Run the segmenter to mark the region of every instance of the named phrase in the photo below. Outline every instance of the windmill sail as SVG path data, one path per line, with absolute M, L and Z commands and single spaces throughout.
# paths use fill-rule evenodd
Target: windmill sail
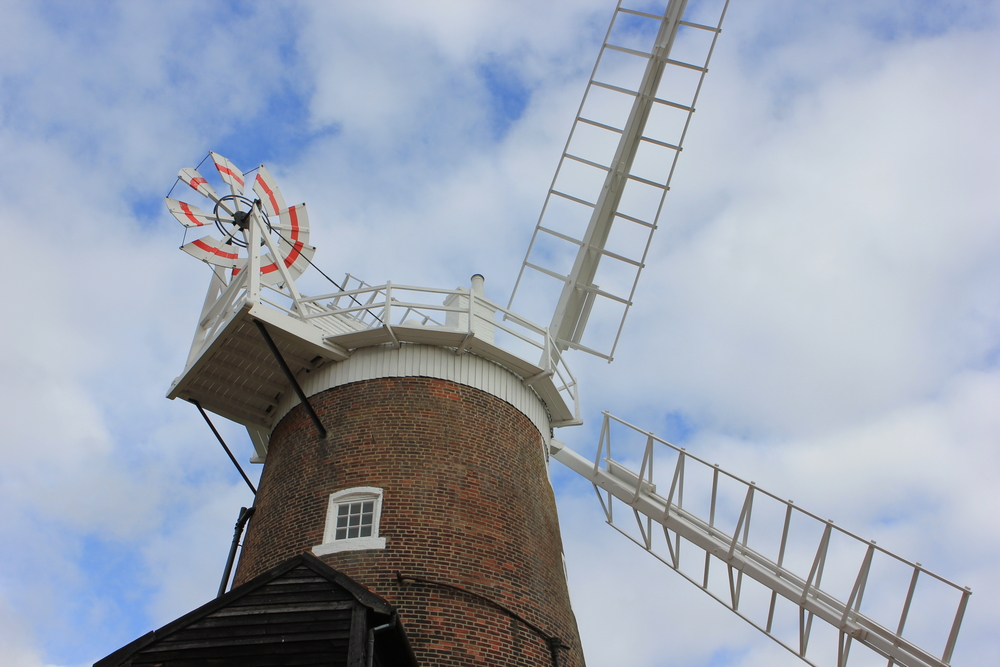
M 564 150 L 512 294 L 509 307 L 518 299 L 518 307 L 539 294 L 560 294 L 556 305 L 535 306 L 552 314 L 550 330 L 559 349 L 577 348 L 611 360 L 641 272 L 651 237 L 658 224 L 669 185 L 729 1 L 704 2 L 671 0 L 661 15 L 628 8 L 619 2 Z M 596 322 L 585 338 L 584 332 L 593 313 Z
M 609 524 L 810 665 L 848 665 L 852 644 L 858 642 L 888 660 L 888 664 L 909 667 L 947 667 L 971 592 L 842 529 L 695 456 L 605 412 L 596 459 L 591 461 L 566 447 L 555 447 L 552 456 L 593 483 Z M 826 633 L 826 646 L 813 637 Z M 934 651 L 925 646 L 935 640 Z

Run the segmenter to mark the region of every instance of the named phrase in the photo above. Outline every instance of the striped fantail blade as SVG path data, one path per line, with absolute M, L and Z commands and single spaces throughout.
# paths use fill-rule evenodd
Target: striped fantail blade
M 223 181 L 230 186 L 233 195 L 242 195 L 244 190 L 244 180 L 242 172 L 227 158 L 214 152 L 209 153 Z
M 288 268 L 293 280 L 301 275 L 306 269 L 316 249 L 308 244 L 309 234 L 309 222 L 305 204 L 300 204 L 280 211 L 277 230 L 280 235 L 278 250 L 284 266 Z M 262 265 L 262 276 L 266 278 L 272 277 L 278 281 L 282 280 L 277 264 L 273 261 L 268 264 Z
M 281 259 L 288 270 L 292 280 L 296 280 L 308 267 L 317 249 L 313 246 L 303 244 Z M 266 284 L 275 284 L 282 283 L 284 279 L 276 263 L 272 261 L 261 266 L 261 281 Z
M 309 220 L 305 203 L 289 207 L 279 212 L 278 224 L 270 227 L 280 234 L 281 242 L 290 247 L 298 243 L 309 244 Z
M 195 168 L 182 168 L 178 174 L 178 178 L 201 194 L 207 197 L 217 204 L 220 198 L 212 187 L 200 173 Z
M 214 214 L 203 211 L 197 207 L 178 200 L 166 197 L 165 201 L 169 211 L 183 226 L 190 228 L 194 228 L 214 224 L 216 220 L 226 223 L 231 223 L 234 221 L 232 217 L 221 213 L 217 216 Z
M 232 245 L 224 244 L 211 236 L 207 236 L 181 246 L 182 250 L 207 263 L 227 268 L 235 267 L 239 259 L 238 248 Z
M 269 216 L 278 216 L 286 207 L 283 197 L 274 179 L 263 164 L 257 170 L 257 175 L 254 182 L 253 189 L 260 199 L 265 213 Z

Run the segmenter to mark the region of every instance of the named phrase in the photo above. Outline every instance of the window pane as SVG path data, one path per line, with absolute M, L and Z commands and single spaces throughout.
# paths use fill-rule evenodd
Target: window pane
M 345 540 L 361 538 L 370 538 L 374 536 L 374 513 L 377 499 L 347 501 L 336 505 L 336 517 L 333 540 Z

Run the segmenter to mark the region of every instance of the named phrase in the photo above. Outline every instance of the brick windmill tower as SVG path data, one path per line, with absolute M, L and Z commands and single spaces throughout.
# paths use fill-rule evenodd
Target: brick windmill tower
M 546 469 L 552 428 L 576 421 L 575 383 L 546 331 L 485 298 L 482 276 L 473 276 L 470 287 L 451 290 L 346 283 L 329 294 L 306 298 L 294 285 L 312 254 L 305 205 L 287 206 L 275 181 L 263 166 L 246 174 L 221 155 L 211 154 L 218 176 L 230 192 L 221 197 L 197 169 L 182 169 L 178 178 L 211 201 L 211 212 L 168 197 L 169 210 L 191 230 L 217 230 L 182 247 L 214 267 L 211 283 L 186 369 L 167 394 L 247 426 L 264 469 L 233 585 L 235 589 L 305 553 L 370 590 L 397 609 L 420 664 L 584 664 L 569 600 L 554 497 Z
M 288 206 L 265 167 L 244 173 L 220 154 L 209 153 L 226 194 L 221 196 L 198 169 L 181 169 L 178 179 L 209 200 L 211 210 L 167 197 L 169 211 L 191 231 L 211 231 L 181 248 L 212 266 L 212 277 L 185 369 L 167 393 L 246 426 L 263 469 L 232 590 L 218 599 L 103 659 L 99 667 L 134 665 L 523 665 L 583 666 L 584 656 L 569 599 L 556 508 L 546 466 L 553 457 L 595 484 L 609 524 L 811 665 L 810 638 L 815 618 L 834 632 L 836 665 L 846 665 L 854 641 L 906 667 L 946 667 L 970 593 L 681 449 L 606 414 L 595 461 L 589 461 L 553 438 L 553 429 L 581 423 L 576 381 L 563 356 L 570 349 L 612 360 L 728 3 L 670 0 L 660 12 L 617 7 L 507 308 L 486 298 L 482 275 L 455 289 L 365 283 L 349 276 L 322 296 L 303 296 L 294 284 L 313 258 L 306 205 Z M 943 650 L 932 654 L 903 633 L 919 577 L 941 586 L 957 605 Z M 883 560 L 910 576 L 896 626 L 866 614 L 861 598 L 876 587 Z M 824 571 L 845 572 L 844 552 L 857 554 L 846 591 L 835 591 Z M 637 521 L 638 535 L 615 523 L 614 503 Z M 611 436 L 619 427 L 640 440 L 631 454 Z M 515 301 L 536 309 L 530 318 L 511 308 Z M 748 612 L 751 599 L 764 600 L 761 617 Z M 793 553 L 810 555 L 803 563 L 791 563 Z M 765 506 L 777 513 L 768 525 Z M 705 21 L 706 4 L 717 10 Z

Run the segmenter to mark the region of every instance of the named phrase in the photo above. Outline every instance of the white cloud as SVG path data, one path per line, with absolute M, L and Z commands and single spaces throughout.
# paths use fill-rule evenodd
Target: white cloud
M 753 125 L 719 128 L 739 158 L 727 158 L 730 147 L 716 143 L 693 166 L 694 171 L 713 165 L 742 164 L 740 178 L 725 178 L 703 194 L 696 191 L 715 180 L 708 176 L 696 179 L 690 198 L 680 191 L 693 176 L 678 176 L 678 201 L 684 213 L 719 195 L 726 203 L 714 220 L 695 229 L 665 230 L 668 240 L 645 278 L 632 325 L 644 349 L 659 348 L 662 372 L 677 380 L 668 387 L 677 406 L 709 419 L 702 406 L 711 404 L 726 414 L 732 428 L 808 429 L 856 418 L 926 395 L 957 369 L 985 362 L 994 344 L 997 326 L 995 301 L 981 286 L 996 284 L 996 207 L 984 194 L 983 183 L 1000 177 L 991 155 L 999 137 L 977 129 L 988 126 L 992 93 L 976 89 L 974 76 L 953 74 L 982 44 L 977 36 L 958 35 L 884 56 L 885 64 L 862 76 L 826 84 L 810 95 L 811 105 L 747 144 L 736 135 L 755 133 Z M 752 95 L 743 99 L 753 121 L 768 98 Z M 670 330 L 661 332 L 653 323 L 663 316 L 671 321 Z M 958 108 L 947 100 L 961 98 Z

